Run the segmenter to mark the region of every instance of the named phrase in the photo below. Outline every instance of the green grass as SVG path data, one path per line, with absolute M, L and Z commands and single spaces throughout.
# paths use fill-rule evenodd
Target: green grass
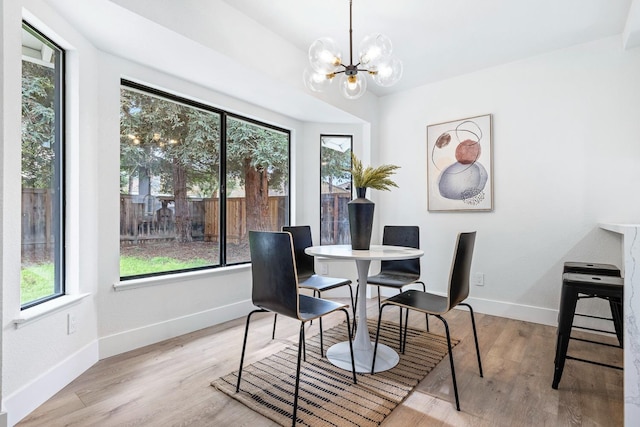
M 138 257 L 120 257 L 120 276 L 123 277 L 169 271 L 186 269 L 211 265 L 211 261 L 200 259 L 195 259 L 188 261 L 177 260 L 173 258 L 165 257 L 142 258 Z
M 122 277 L 186 269 L 211 265 L 211 261 L 200 259 L 195 259 L 188 261 L 183 261 L 171 258 L 165 257 L 144 258 L 138 257 L 121 257 L 120 262 L 120 276 Z M 50 295 L 54 292 L 54 267 L 53 263 L 40 264 L 24 267 L 21 272 L 21 305 Z
M 33 265 L 22 269 L 21 274 L 21 304 L 33 301 L 47 296 L 53 294 L 54 290 L 54 267 L 53 263 L 46 263 L 44 264 Z

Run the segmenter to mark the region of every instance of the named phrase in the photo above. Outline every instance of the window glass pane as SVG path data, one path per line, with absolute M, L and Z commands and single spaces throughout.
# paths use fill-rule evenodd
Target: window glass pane
M 121 90 L 120 183 L 120 205 L 121 209 L 120 228 L 120 274 L 122 278 L 219 265 L 219 220 L 220 114 L 184 103 L 180 100 L 149 93 L 134 88 L 123 86 Z
M 320 168 L 321 184 L 321 227 L 321 244 L 350 244 L 350 237 L 347 204 L 351 199 L 351 158 L 352 136 L 321 135 L 321 164 Z
M 21 303 L 23 309 L 63 294 L 64 290 L 62 201 L 63 197 L 62 172 L 62 113 L 63 51 L 25 23 L 22 32 L 22 165 L 22 212 Z
M 249 261 L 248 230 L 278 231 L 284 225 L 289 223 L 289 133 L 236 118 L 228 117 L 227 124 L 226 201 L 226 238 L 227 244 L 226 259 L 229 264 Z

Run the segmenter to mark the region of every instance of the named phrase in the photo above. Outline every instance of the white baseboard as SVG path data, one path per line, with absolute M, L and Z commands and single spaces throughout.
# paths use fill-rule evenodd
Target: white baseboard
M 101 359 L 129 351 L 188 333 L 247 315 L 254 307 L 250 300 L 240 302 L 172 319 L 100 338 L 99 343 L 99 355 Z
M 473 308 L 475 312 L 502 317 L 547 325 L 553 326 L 557 326 L 557 320 L 558 310 L 533 306 L 493 300 L 474 298 L 471 297 L 466 300 Z M 347 287 L 342 287 L 322 294 L 324 298 L 339 297 L 349 297 Z M 381 296 L 385 298 L 398 294 L 397 290 L 381 287 Z M 377 292 L 376 287 L 369 285 L 367 291 L 368 298 L 377 298 Z M 446 294 L 441 292 L 433 292 L 439 295 L 446 296 Z M 421 290 L 420 285 L 416 285 L 415 288 Z
M 2 407 L 6 413 L 6 423 L 1 425 L 13 426 L 84 372 L 98 361 L 98 342 L 94 341 L 70 356 L 30 383 L 23 386 L 17 391 L 3 399 Z
M 475 312 L 501 317 L 541 324 L 552 326 L 557 326 L 557 322 L 558 310 L 540 307 L 493 300 L 469 297 L 465 301 L 469 303 Z M 393 291 L 386 289 L 381 289 L 381 294 L 384 298 L 397 294 L 397 291 Z M 433 292 L 436 294 L 446 296 L 446 294 L 441 292 Z
M 552 326 L 557 326 L 557 322 L 558 310 L 520 304 L 491 300 L 475 298 L 468 298 L 465 302 L 469 303 L 475 312 L 501 317 L 541 324 Z
M 558 327 L 558 309 L 552 309 L 527 305 L 510 303 L 492 300 L 473 298 L 468 298 L 466 301 L 472 306 L 475 312 L 501 317 L 546 325 L 554 327 Z M 608 331 L 614 332 L 613 323 L 607 320 L 593 319 L 574 317 L 573 323 L 574 327 L 582 326 Z M 602 334 L 602 332 L 594 331 L 590 332 L 597 334 Z M 610 313 L 604 313 L 603 316 L 610 316 Z M 607 305 L 606 310 L 610 310 Z M 580 312 L 579 308 L 576 312 Z M 598 315 L 601 313 L 594 313 Z

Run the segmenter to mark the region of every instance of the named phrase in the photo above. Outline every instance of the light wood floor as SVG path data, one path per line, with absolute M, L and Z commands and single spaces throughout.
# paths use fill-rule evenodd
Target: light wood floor
M 559 391 L 551 388 L 555 347 L 555 328 L 541 325 L 480 314 L 476 315 L 485 378 L 479 377 L 468 311 L 454 310 L 446 316 L 453 336 L 463 341 L 453 350 L 461 402 L 461 413 L 455 410 L 448 358 L 444 359 L 385 421 L 382 426 L 623 426 L 623 372 L 575 361 L 567 361 Z M 232 321 L 100 361 L 22 421 L 18 426 L 271 426 L 275 424 L 211 387 L 210 381 L 238 368 L 245 318 Z M 252 319 L 246 363 L 251 363 L 296 341 L 298 322 L 279 318 L 276 339 L 270 340 L 273 315 L 259 314 Z M 603 362 L 622 364 L 622 350 L 572 341 L 569 352 L 595 355 Z M 325 329 L 343 320 L 342 313 L 325 318 Z M 424 317 L 413 314 L 410 321 L 413 326 L 424 327 Z M 431 332 L 444 333 L 440 322 L 432 317 Z M 317 333 L 315 322 L 307 334 Z M 376 300 L 371 300 L 371 312 L 375 312 Z M 391 321 L 398 316 L 389 310 Z

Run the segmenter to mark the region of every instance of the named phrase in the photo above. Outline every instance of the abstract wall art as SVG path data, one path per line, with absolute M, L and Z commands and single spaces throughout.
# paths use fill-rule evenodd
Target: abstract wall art
M 492 118 L 489 114 L 427 126 L 427 163 L 428 211 L 493 211 L 492 133 Z

